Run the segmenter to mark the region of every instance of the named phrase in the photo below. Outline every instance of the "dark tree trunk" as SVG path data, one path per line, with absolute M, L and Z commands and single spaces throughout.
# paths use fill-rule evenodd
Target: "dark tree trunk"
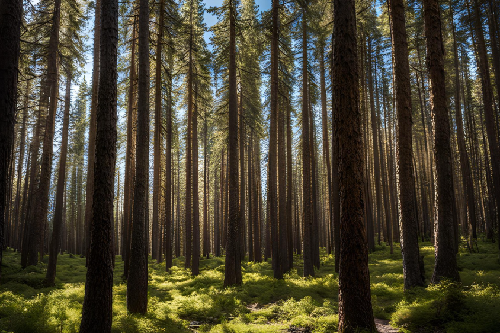
M 332 193 L 332 218 L 333 238 L 335 258 L 335 272 L 339 273 L 340 253 L 340 196 L 339 189 L 338 166 L 338 152 L 339 150 L 336 132 L 337 132 L 336 121 L 337 113 L 334 112 L 334 108 L 332 106 L 332 166 L 331 164 L 332 172 L 332 185 L 331 189 Z M 334 80 L 334 73 L 333 69 L 334 61 L 334 49 L 335 35 L 333 32 L 332 37 L 332 44 L 331 75 L 332 83 Z M 335 91 L 332 90 L 332 100 L 334 100 Z
M 98 94 L 98 106 L 96 110 L 96 122 L 97 126 L 94 183 L 94 191 L 92 211 L 92 229 L 85 289 L 85 295 L 82 312 L 82 320 L 79 333 L 111 332 L 112 318 L 112 296 L 113 276 L 112 253 L 112 233 L 114 186 L 114 176 L 116 157 L 117 125 L 117 59 L 118 37 L 118 0 L 102 0 L 101 5 L 102 17 L 100 35 L 100 82 Z
M 136 111 L 136 60 L 135 62 L 136 50 L 137 19 L 134 15 L 133 26 L 130 68 L 127 113 L 127 136 L 126 159 L 124 187 L 124 205 L 123 209 L 124 213 L 123 220 L 123 243 L 124 277 L 128 277 L 130 258 L 130 247 L 132 232 L 133 194 L 135 176 L 135 147 L 136 143 L 135 128 L 136 120 L 137 116 Z
M 457 266 L 453 232 L 453 187 L 450 140 L 450 130 L 445 89 L 443 41 L 441 31 L 441 22 L 439 5 L 437 0 L 424 0 L 425 33 L 427 44 L 427 63 L 430 79 L 430 95 L 434 124 L 434 155 L 436 167 L 436 179 L 437 185 L 436 194 L 436 226 L 435 253 L 436 258 L 432 282 L 437 283 L 443 278 L 448 278 L 459 281 L 460 279 Z
M 56 271 L 57 257 L 61 244 L 63 221 L 63 211 L 64 197 L 66 178 L 66 158 L 68 146 L 69 123 L 71 96 L 71 73 L 67 74 L 64 114 L 62 134 L 62 138 L 58 176 L 56 191 L 56 202 L 52 236 L 49 251 L 49 261 L 46 276 L 46 283 L 49 285 L 54 285 L 55 281 Z
M 127 308 L 129 312 L 145 314 L 147 310 L 148 296 L 148 255 L 147 236 L 148 206 L 149 150 L 149 28 L 149 8 L 147 0 L 139 0 L 139 56 L 138 89 L 137 129 L 136 174 L 134 194 L 133 220 L 129 271 L 127 285 Z
M 239 200 L 238 175 L 238 114 L 237 95 L 236 72 L 236 5 L 233 0 L 229 0 L 230 29 L 229 40 L 229 140 L 228 152 L 229 158 L 229 170 L 228 175 L 229 203 L 227 231 L 225 269 L 225 275 L 224 286 L 241 285 L 242 281 L 242 277 L 240 255 L 240 231 Z
M 45 230 L 47 222 L 47 215 L 49 199 L 50 181 L 50 176 L 52 168 L 53 142 L 55 131 L 55 115 L 57 107 L 58 94 L 59 64 L 59 46 L 60 14 L 61 0 L 55 0 L 54 9 L 52 16 L 52 24 L 49 41 L 47 60 L 47 94 L 44 98 L 48 103 L 48 114 L 45 125 L 45 132 L 43 140 L 43 151 L 41 161 L 40 181 L 34 209 L 33 218 L 31 222 L 31 227 L 28 254 L 28 265 L 37 265 L 37 251 L 40 255 L 39 259 L 42 260 L 44 251 Z
M 471 231 L 471 235 L 473 239 L 477 239 L 476 226 L 476 204 L 468 154 L 466 148 L 460 99 L 460 79 L 459 64 L 457 43 L 453 15 L 453 11 L 451 10 L 451 15 L 450 19 L 452 24 L 454 61 L 455 80 L 455 92 L 454 96 L 455 104 L 455 111 L 457 131 L 457 137 L 460 161 L 460 166 L 462 174 L 464 193 L 466 198 L 467 218 Z
M 491 85 L 487 51 L 483 31 L 481 16 L 481 10 L 478 1 L 474 0 L 475 16 L 474 14 L 475 24 L 475 29 L 477 41 L 477 51 L 479 71 L 481 75 L 482 89 L 482 95 L 485 118 L 485 123 L 489 149 L 491 157 L 494 196 L 497 208 L 500 208 L 500 149 L 498 146 L 498 138 L 495 127 L 495 116 L 493 108 L 493 90 Z M 500 214 L 497 214 L 497 222 L 500 221 Z M 500 246 L 500 231 L 499 233 L 499 248 Z
M 83 243 L 85 247 L 83 251 L 87 257 L 87 261 L 86 264 L 88 264 L 88 256 L 90 249 L 92 221 L 92 209 L 94 189 L 94 171 L 96 136 L 96 119 L 98 96 L 98 89 L 100 74 L 100 45 L 101 9 L 101 0 L 96 0 L 95 8 L 94 31 L 93 60 L 92 85 L 89 132 L 88 158 L 87 171 L 85 216 L 84 237 Z
M 172 177 L 172 83 L 173 59 L 172 50 L 169 50 L 168 55 L 167 89 L 166 121 L 166 143 L 165 166 L 165 217 L 164 238 L 165 266 L 167 272 L 172 266 L 172 218 L 173 214 Z M 172 41 L 169 37 L 169 48 Z
M 161 239 L 160 226 L 160 203 L 160 182 L 161 176 L 160 172 L 161 166 L 161 134 L 162 118 L 161 114 L 162 100 L 162 95 L 161 91 L 162 85 L 161 75 L 162 71 L 162 49 L 163 41 L 164 19 L 164 4 L 165 0 L 160 1 L 157 43 L 155 57 L 156 57 L 155 72 L 155 116 L 154 139 L 154 168 L 153 191 L 152 247 L 152 258 L 158 260 L 156 261 L 161 262 L 162 254 L 160 250 Z
M 361 114 L 359 108 L 357 44 L 356 31 L 355 0 L 334 0 L 334 58 L 333 77 L 334 103 L 336 138 L 338 142 L 339 152 L 338 171 L 339 169 L 341 218 L 340 224 L 341 232 L 339 286 L 339 332 L 353 332 L 360 329 L 374 330 L 375 328 L 371 303 L 370 280 L 368 269 L 368 253 L 364 228 L 363 203 L 363 152 L 361 128 Z
M 313 264 L 314 264 L 314 255 L 312 247 L 318 245 L 312 244 L 313 234 L 313 209 L 311 175 L 311 165 L 310 122 L 308 90 L 308 74 L 307 69 L 308 63 L 307 40 L 307 24 L 306 20 L 307 8 L 305 4 L 302 10 L 302 99 L 302 147 L 303 179 L 302 183 L 303 189 L 303 252 L 304 268 L 303 275 L 306 277 L 315 275 Z
M 199 274 L 200 245 L 200 233 L 199 214 L 198 171 L 198 82 L 195 80 L 194 87 L 195 91 L 194 102 L 194 111 L 192 117 L 193 124 L 192 127 L 192 141 L 193 175 L 193 186 L 192 190 L 193 200 L 193 245 L 192 268 L 192 275 L 195 276 Z
M 397 169 L 398 176 L 399 222 L 401 235 L 400 239 L 404 273 L 405 289 L 409 289 L 416 286 L 423 286 L 422 276 L 420 271 L 419 260 L 418 229 L 418 221 L 416 217 L 416 209 L 414 195 L 413 155 L 412 146 L 412 113 L 411 96 L 410 75 L 408 57 L 408 47 L 405 23 L 405 9 L 403 0 L 389 0 L 389 11 L 391 16 L 394 59 L 395 83 L 397 114 Z
M 2 251 L 4 247 L 4 232 L 5 218 L 7 207 L 7 189 L 10 180 L 8 176 L 8 170 L 10 166 L 14 142 L 14 135 L 16 110 L 18 67 L 18 63 L 20 51 L 20 29 L 22 21 L 23 9 L 23 2 L 19 0 L 3 0 L 0 4 L 0 44 L 4 50 L 0 54 L 0 159 L 0 275 L 1 277 Z
M 271 251 L 274 276 L 275 278 L 282 279 L 282 273 L 280 269 L 279 252 L 278 217 L 278 202 L 277 177 L 277 135 L 279 99 L 279 25 L 279 12 L 280 0 L 272 0 L 272 25 L 271 48 L 271 103 L 270 110 L 271 114 L 270 125 L 269 153 L 268 162 L 268 198 L 267 202 L 268 206 L 267 223 L 266 229 L 270 229 L 270 237 L 266 234 L 266 260 Z

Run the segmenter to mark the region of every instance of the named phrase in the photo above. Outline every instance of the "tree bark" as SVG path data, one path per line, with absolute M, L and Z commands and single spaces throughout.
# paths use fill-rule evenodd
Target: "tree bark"
M 361 115 L 359 107 L 357 43 L 355 5 L 355 0 L 334 0 L 334 65 L 333 69 L 334 111 L 337 115 L 335 119 L 336 138 L 339 149 L 339 161 L 338 165 L 340 185 L 340 205 L 341 209 L 340 234 L 339 311 L 339 332 L 353 332 L 360 329 L 374 330 L 375 328 L 371 303 L 370 280 L 368 269 L 368 253 L 364 228 L 363 199 L 363 149 L 361 129 Z
M 430 79 L 430 95 L 434 126 L 434 155 L 436 167 L 436 208 L 435 223 L 436 227 L 435 246 L 435 265 L 431 283 L 437 283 L 443 278 L 448 278 L 459 281 L 460 279 L 457 267 L 453 231 L 453 192 L 449 122 L 445 89 L 443 41 L 441 31 L 441 22 L 439 5 L 437 0 L 424 0 L 425 33 L 427 45 L 427 63 Z
M 395 75 L 396 85 L 397 125 L 397 167 L 398 179 L 399 223 L 401 235 L 400 240 L 403 259 L 403 266 L 405 285 L 405 290 L 417 286 L 423 286 L 424 282 L 420 271 L 419 258 L 418 231 L 418 221 L 416 217 L 416 209 L 413 192 L 415 184 L 413 170 L 412 115 L 411 94 L 410 75 L 408 57 L 408 47 L 405 23 L 405 8 L 402 0 L 389 0 L 389 8 L 392 26 Z
M 52 286 L 55 282 L 57 257 L 61 244 L 63 221 L 63 212 L 64 196 L 66 180 L 66 158 L 68 146 L 69 123 L 71 96 L 71 78 L 72 74 L 68 72 L 66 80 L 65 106 L 64 113 L 62 134 L 62 138 L 58 176 L 56 190 L 56 200 L 55 213 L 53 223 L 53 228 L 52 237 L 49 249 L 49 261 L 46 276 L 46 283 Z
M 127 308 L 129 312 L 145 314 L 147 310 L 148 296 L 148 265 L 147 226 L 149 211 L 148 203 L 149 153 L 149 35 L 149 6 L 147 0 L 139 0 L 139 56 L 138 89 L 137 128 L 136 175 L 134 194 L 133 220 L 130 259 L 130 267 L 127 284 Z
M 102 0 L 101 5 L 102 19 L 100 33 L 100 83 L 98 93 L 98 105 L 96 111 L 96 122 L 97 126 L 94 183 L 94 191 L 92 211 L 92 229 L 85 289 L 85 295 L 82 312 L 82 321 L 80 327 L 80 333 L 111 332 L 112 318 L 112 296 L 113 276 L 112 253 L 111 243 L 112 239 L 113 204 L 114 192 L 114 175 L 116 159 L 117 123 L 117 59 L 118 37 L 118 0 Z
M 7 190 L 9 182 L 8 171 L 11 161 L 14 142 L 14 136 L 17 95 L 18 64 L 20 51 L 20 28 L 22 23 L 23 9 L 23 2 L 19 0 L 3 0 L 0 4 L 0 44 L 4 49 L 0 54 L 0 164 L 0 275 L 1 277 L 2 251 L 4 247 L 4 232 L 5 218 L 7 207 Z
M 241 285 L 242 279 L 240 256 L 240 231 L 241 217 L 239 213 L 238 159 L 238 115 L 237 94 L 236 71 L 236 5 L 233 0 L 229 0 L 230 33 L 229 34 L 229 135 L 229 143 L 228 147 L 229 163 L 228 181 L 229 203 L 226 246 L 225 275 L 224 286 Z

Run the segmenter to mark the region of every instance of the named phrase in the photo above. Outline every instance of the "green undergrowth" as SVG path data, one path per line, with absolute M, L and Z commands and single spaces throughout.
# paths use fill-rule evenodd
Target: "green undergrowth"
M 224 271 L 224 258 L 200 259 L 200 275 L 192 277 L 189 270 L 184 269 L 184 257 L 176 258 L 172 269 L 167 273 L 163 264 L 149 261 L 149 296 L 147 315 L 131 315 L 126 310 L 126 284 L 122 279 L 123 263 L 117 255 L 114 277 L 113 326 L 114 332 L 287 332 L 293 332 L 295 327 L 312 332 L 336 332 L 338 325 L 338 275 L 334 271 L 334 256 L 321 252 L 321 266 L 314 278 L 302 278 L 302 257 L 294 256 L 294 268 L 281 280 L 274 279 L 271 262 L 255 263 L 243 263 L 243 286 L 223 289 Z M 373 310 L 376 318 L 391 320 L 392 325 L 406 332 L 500 332 L 500 270 L 497 245 L 479 241 L 477 253 L 470 253 L 461 247 L 458 259 L 462 284 L 456 284 L 445 281 L 439 284 L 404 292 L 400 247 L 395 246 L 391 255 L 388 247 L 381 245 L 369 257 Z M 0 332 L 77 332 L 80 323 L 82 303 L 84 298 L 85 258 L 65 254 L 58 256 L 56 287 L 45 287 L 46 261 L 23 270 L 20 266 L 20 254 L 7 249 L 4 253 L 0 291 Z M 430 243 L 423 242 L 420 247 L 424 259 L 426 282 L 430 281 L 434 262 L 434 250 Z

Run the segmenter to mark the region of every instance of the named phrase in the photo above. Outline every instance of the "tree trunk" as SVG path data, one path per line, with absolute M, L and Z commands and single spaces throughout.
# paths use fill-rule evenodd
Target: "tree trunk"
M 139 56 L 138 89 L 137 128 L 136 175 L 134 191 L 132 237 L 131 241 L 130 262 L 130 267 L 127 284 L 127 308 L 129 312 L 145 314 L 147 310 L 148 296 L 148 255 L 147 236 L 148 206 L 149 150 L 149 34 L 148 25 L 149 27 L 149 8 L 147 0 L 139 0 Z
M 358 69 L 355 6 L 355 0 L 334 0 L 334 57 L 333 78 L 334 104 L 336 137 L 339 149 L 339 161 L 338 165 L 340 185 L 341 229 L 339 289 L 339 332 L 353 332 L 361 329 L 374 330 L 375 328 L 371 303 L 370 280 L 368 269 L 368 253 L 364 228 L 363 203 L 363 152 L 361 128 L 361 115 L 358 102 Z
M 63 212 L 64 196 L 66 180 L 66 158 L 68 147 L 69 123 L 71 96 L 71 84 L 72 74 L 67 72 L 64 116 L 63 120 L 62 139 L 57 183 L 56 192 L 56 203 L 54 216 L 52 237 L 49 250 L 49 261 L 46 276 L 46 283 L 51 286 L 55 284 L 57 257 L 61 244 L 63 221 Z
M 8 172 L 13 152 L 15 122 L 17 93 L 18 63 L 20 51 L 20 29 L 22 21 L 23 11 L 23 3 L 19 0 L 3 0 L 0 4 L 0 44 L 4 49 L 0 54 L 0 120 L 0 161 L 0 275 L 1 277 L 2 251 L 4 247 L 4 234 L 5 216 L 7 208 L 7 190 L 9 181 Z
M 86 260 L 86 266 L 88 264 L 90 245 L 92 222 L 92 209 L 94 189 L 94 174 L 96 135 L 96 119 L 98 96 L 98 88 L 100 80 L 100 45 L 101 13 L 101 0 L 96 0 L 95 7 L 94 32 L 93 59 L 92 85 L 91 98 L 90 118 L 88 142 L 88 153 L 87 176 L 86 189 L 84 239 L 83 243 L 85 247 L 83 251 L 87 257 Z
M 315 275 L 313 264 L 314 258 L 312 239 L 314 213 L 312 205 L 311 166 L 310 123 L 308 89 L 308 74 L 307 69 L 308 63 L 307 40 L 307 23 L 306 19 L 307 9 L 306 4 L 302 9 L 302 96 L 302 147 L 303 179 L 302 183 L 303 189 L 303 255 L 304 266 L 303 275 L 306 277 Z
M 155 70 L 155 116 L 154 139 L 154 168 L 153 193 L 152 248 L 152 258 L 157 259 L 157 263 L 161 262 L 162 255 L 160 250 L 161 238 L 161 234 L 159 230 L 160 220 L 159 216 L 160 212 L 160 207 L 159 203 L 160 199 L 160 190 L 161 148 L 161 134 L 162 118 L 161 114 L 162 100 L 162 95 L 161 91 L 162 85 L 161 75 L 162 71 L 162 49 L 163 41 L 164 19 L 164 4 L 165 0 L 160 1 L 157 43 L 155 55 L 156 59 Z
M 59 69 L 59 47 L 60 13 L 61 0 L 55 0 L 54 9 L 52 16 L 52 24 L 49 42 L 47 61 L 47 94 L 43 98 L 48 101 L 48 115 L 46 119 L 44 139 L 43 140 L 43 151 L 41 161 L 40 181 L 38 189 L 38 193 L 32 221 L 28 254 L 28 265 L 36 265 L 38 261 L 37 252 L 39 252 L 41 261 L 43 257 L 44 247 L 45 230 L 47 222 L 47 215 L 49 199 L 50 182 L 50 178 L 52 167 L 53 143 L 55 128 L 55 115 L 57 108 Z
M 450 130 L 445 89 L 444 64 L 443 56 L 444 52 L 442 41 L 440 12 L 437 0 L 424 0 L 425 33 L 427 44 L 427 65 L 430 77 L 430 94 L 434 125 L 434 155 L 436 167 L 436 179 L 437 185 L 436 194 L 436 212 L 435 221 L 436 227 L 435 254 L 436 258 L 432 283 L 437 283 L 443 278 L 448 278 L 459 281 L 460 279 L 457 267 L 453 233 L 453 193 L 450 138 Z
M 416 209 L 414 197 L 415 184 L 413 170 L 412 115 L 410 75 L 408 57 L 408 47 L 405 23 L 405 9 L 403 0 L 389 0 L 389 7 L 392 25 L 394 61 L 396 86 L 397 124 L 397 168 L 398 178 L 399 220 L 401 236 L 400 240 L 403 259 L 403 266 L 405 285 L 405 290 L 417 286 L 423 286 L 424 282 L 420 271 L 419 258 L 418 231 L 418 221 L 416 217 Z
M 229 38 L 229 135 L 229 141 L 228 150 L 229 160 L 228 181 L 229 203 L 227 231 L 224 286 L 241 285 L 242 279 L 240 256 L 240 220 L 239 211 L 238 164 L 238 115 L 237 94 L 236 71 L 236 5 L 233 0 L 229 0 L 230 29 Z
M 118 37 L 118 0 L 102 0 L 102 28 L 100 32 L 100 82 L 98 94 L 98 106 L 96 110 L 97 126 L 94 183 L 94 191 L 92 211 L 92 229 L 85 289 L 85 295 L 82 312 L 82 319 L 80 327 L 80 333 L 105 332 L 111 332 L 112 318 L 112 296 L 113 276 L 112 253 L 111 245 L 112 234 L 114 183 L 114 176 L 116 157 L 117 125 L 117 59 Z
M 136 16 L 134 16 L 133 26 L 130 68 L 127 113 L 127 136 L 126 159 L 124 187 L 124 207 L 123 228 L 124 232 L 123 243 L 124 277 L 128 277 L 130 258 L 130 246 L 132 234 L 133 215 L 133 202 L 135 174 L 135 160 L 136 130 L 136 120 L 137 116 L 136 111 L 136 60 L 135 62 L 136 48 L 137 20 Z

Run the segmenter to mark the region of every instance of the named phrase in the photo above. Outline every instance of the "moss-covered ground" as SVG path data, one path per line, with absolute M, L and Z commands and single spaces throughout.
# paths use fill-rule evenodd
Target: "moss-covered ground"
M 114 277 L 113 332 L 295 332 L 299 328 L 304 332 L 336 332 L 338 322 L 338 275 L 334 273 L 334 256 L 321 253 L 321 269 L 317 270 L 315 278 L 303 278 L 301 257 L 295 256 L 294 269 L 281 280 L 273 279 L 271 262 L 243 264 L 243 286 L 223 289 L 224 269 L 224 258 L 201 259 L 201 274 L 195 278 L 185 269 L 182 257 L 174 260 L 174 266 L 168 274 L 163 265 L 149 260 L 149 295 L 148 312 L 145 316 L 128 314 L 126 308 L 126 284 L 122 279 L 123 263 L 117 255 Z M 375 318 L 391 320 L 391 324 L 405 332 L 500 332 L 500 268 L 497 245 L 479 241 L 477 253 L 468 253 L 465 248 L 461 248 L 458 259 L 462 284 L 453 284 L 448 282 L 404 292 L 401 254 L 399 247 L 394 247 L 394 254 L 390 254 L 387 246 L 379 246 L 370 256 L 371 291 Z M 85 280 L 85 259 L 67 254 L 58 256 L 56 287 L 44 287 L 46 263 L 24 269 L 20 268 L 20 254 L 7 249 L 4 253 L 0 290 L 0 332 L 77 332 L 80 322 Z M 421 253 L 424 257 L 427 283 L 431 278 L 434 261 L 434 248 L 428 243 L 421 243 Z

